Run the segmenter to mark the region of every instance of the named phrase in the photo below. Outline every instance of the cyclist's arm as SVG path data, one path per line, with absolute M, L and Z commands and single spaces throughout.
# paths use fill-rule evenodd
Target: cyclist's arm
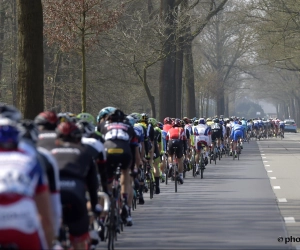
M 97 176 L 97 172 L 96 167 L 93 160 L 92 159 L 90 160 L 89 169 L 86 178 L 86 183 L 90 198 L 91 205 L 92 207 L 92 211 L 95 211 L 96 206 L 98 203 L 98 198 L 97 193 L 99 186 L 99 184 Z
M 41 165 L 37 162 L 36 165 L 35 169 L 38 175 L 39 175 L 38 184 L 36 189 L 36 193 L 34 197 L 34 199 L 40 218 L 41 223 L 44 231 L 45 236 L 48 246 L 51 246 L 53 240 L 55 235 L 54 230 L 51 212 L 50 195 L 47 182 L 46 177 L 43 172 Z

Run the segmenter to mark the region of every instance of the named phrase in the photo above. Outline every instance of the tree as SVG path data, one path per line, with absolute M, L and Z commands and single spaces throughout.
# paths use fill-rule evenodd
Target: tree
M 25 118 L 32 119 L 40 112 L 44 110 L 43 71 L 43 13 L 41 0 L 17 0 L 18 33 L 18 83 L 17 90 L 18 101 L 17 106 L 23 114 Z
M 86 95 L 87 85 L 86 50 L 99 42 L 99 34 L 110 29 L 115 26 L 122 12 L 121 10 L 123 5 L 122 3 L 117 7 L 121 7 L 117 9 L 108 5 L 109 1 L 99 0 L 44 0 L 45 35 L 47 36 L 49 45 L 56 43 L 59 45 L 62 51 L 75 51 L 79 53 L 81 57 L 82 77 L 81 100 L 82 112 L 86 112 Z

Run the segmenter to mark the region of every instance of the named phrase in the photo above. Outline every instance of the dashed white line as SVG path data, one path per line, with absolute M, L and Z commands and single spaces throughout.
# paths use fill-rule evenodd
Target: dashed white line
M 265 165 L 265 167 L 270 167 L 270 165 Z
M 294 218 L 295 217 L 284 217 L 285 223 L 295 223 L 296 222 Z
M 266 171 L 269 173 L 270 173 L 274 172 L 271 170 Z
M 263 156 L 266 154 L 261 154 Z
M 262 159 L 266 159 L 268 157 L 262 157 Z
M 276 177 L 270 177 L 270 179 L 276 179 Z
M 278 198 L 278 202 L 287 202 L 287 199 L 285 198 Z
M 269 162 L 267 161 L 262 161 L 265 162 Z
M 273 189 L 281 189 L 280 186 L 273 186 Z

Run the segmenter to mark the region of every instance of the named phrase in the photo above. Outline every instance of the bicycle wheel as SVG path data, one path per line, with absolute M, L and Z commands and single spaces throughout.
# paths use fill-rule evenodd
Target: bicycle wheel
M 175 192 L 177 192 L 177 187 L 178 181 L 177 177 L 178 178 L 177 172 L 177 168 L 175 164 L 173 167 L 174 167 L 174 172 L 173 170 L 175 185 Z
M 218 153 L 219 160 L 221 160 L 221 152 L 219 150 Z
M 154 184 L 152 179 L 150 176 L 150 182 L 149 180 L 150 188 L 150 199 L 154 198 L 153 197 L 154 191 Z
M 200 169 L 201 179 L 203 179 L 203 175 L 204 171 L 203 165 Z
M 218 156 L 216 150 L 214 153 L 214 160 L 216 166 L 217 158 Z
M 240 157 L 241 150 L 240 146 L 238 146 L 237 155 L 238 161 Z
M 204 169 L 205 165 L 203 156 L 201 153 L 200 167 L 200 176 L 202 180 L 203 178 Z
M 116 225 L 115 214 L 116 211 L 115 202 L 112 202 L 108 220 L 107 225 L 107 233 L 106 237 L 108 240 L 108 250 L 114 250 L 114 245 L 115 235 L 115 229 Z
M 167 186 L 168 182 L 168 178 L 169 172 L 168 167 L 170 166 L 166 166 L 165 169 L 165 176 L 166 174 L 165 179 L 165 183 Z

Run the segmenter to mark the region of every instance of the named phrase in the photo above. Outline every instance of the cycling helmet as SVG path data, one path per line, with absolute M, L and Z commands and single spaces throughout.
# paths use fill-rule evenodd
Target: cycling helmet
M 166 117 L 165 119 L 164 117 L 164 124 L 172 124 L 172 121 L 170 117 Z
M 191 121 L 188 117 L 184 117 L 183 120 L 185 124 L 189 124 Z
M 133 113 L 129 115 L 134 118 L 136 122 L 139 122 L 141 119 L 141 114 L 137 113 Z
M 158 126 L 162 131 L 163 127 L 163 124 L 160 122 L 158 122 Z
M 75 123 L 68 121 L 67 122 L 63 122 L 58 125 L 56 129 L 57 138 L 61 139 L 64 141 L 73 142 L 77 142 L 81 140 L 82 134 L 82 133 L 78 126 L 75 125 Z
M 220 122 L 218 118 L 215 118 L 214 121 L 214 123 L 219 123 Z
M 8 105 L 1 103 L 0 106 L 0 118 L 7 118 L 12 120 L 16 122 L 19 122 L 22 117 L 20 111 L 13 106 Z
M 207 117 L 206 122 L 212 121 L 212 118 L 208 118 Z
M 76 125 L 80 130 L 82 134 L 84 137 L 88 137 L 95 132 L 95 128 L 93 124 L 85 120 L 81 119 L 82 120 L 77 121 Z
M 136 122 L 136 119 L 130 115 L 129 115 L 127 116 L 126 117 L 126 118 L 133 127 Z
M 92 124 L 96 123 L 95 122 L 95 119 L 91 114 L 87 113 L 81 113 L 77 115 L 77 118 L 80 120 L 84 120 Z
M 204 118 L 200 118 L 198 121 L 198 124 L 205 124 L 206 123 Z
M 153 126 L 154 127 L 158 126 L 157 125 L 157 120 L 154 118 L 149 118 L 148 122 L 149 120 L 149 124 L 150 122 Z
M 181 120 L 177 118 L 174 120 L 173 128 L 174 127 L 181 127 Z
M 100 110 L 98 115 L 97 118 L 97 122 L 100 122 L 101 119 L 104 118 L 109 114 L 116 110 L 116 108 L 114 107 L 106 107 Z
M 53 111 L 43 111 L 45 112 L 41 112 L 38 116 L 36 116 L 34 120 L 35 124 L 44 126 L 46 129 L 53 130 L 56 128 L 58 122 L 58 118 L 55 112 Z
M 10 119 L 6 118 L 0 118 L 0 147 L 2 148 L 9 149 L 16 148 L 18 144 L 20 135 L 20 130 L 16 122 Z
M 123 120 L 127 117 L 126 116 L 120 109 L 115 109 L 112 113 L 108 114 L 107 119 L 108 120 L 111 122 L 120 122 L 125 121 Z
M 30 140 L 35 143 L 39 140 L 38 139 L 39 131 L 36 123 L 34 123 L 34 121 L 27 119 L 23 119 L 20 124 L 24 129 L 23 134 L 22 132 L 22 137 Z
M 147 113 L 142 113 L 141 116 L 141 120 L 139 121 L 144 122 L 148 122 L 149 117 Z
M 194 126 L 197 126 L 198 124 L 198 120 L 195 120 L 193 123 Z

